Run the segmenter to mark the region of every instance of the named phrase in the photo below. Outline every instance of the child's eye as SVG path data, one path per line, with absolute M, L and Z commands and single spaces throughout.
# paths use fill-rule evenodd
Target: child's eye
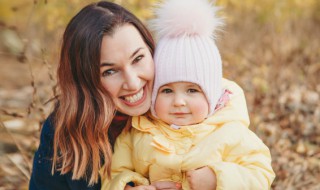
M 144 55 L 140 55 L 136 57 L 133 61 L 133 63 L 137 63 L 138 62 L 144 58 Z
M 169 94 L 167 93 L 172 93 L 172 90 L 167 88 L 166 89 L 162 89 L 161 92 L 162 93 Z
M 189 89 L 188 88 L 187 93 L 192 93 L 201 92 L 197 89 Z
M 110 76 L 116 73 L 117 71 L 113 69 L 109 69 L 107 70 L 102 73 L 103 78 L 104 77 Z

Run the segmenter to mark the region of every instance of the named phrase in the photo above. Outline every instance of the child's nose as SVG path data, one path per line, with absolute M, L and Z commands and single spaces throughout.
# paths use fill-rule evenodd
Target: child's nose
M 186 104 L 186 102 L 184 98 L 183 99 L 183 95 L 177 94 L 176 94 L 174 98 L 174 106 L 185 106 Z

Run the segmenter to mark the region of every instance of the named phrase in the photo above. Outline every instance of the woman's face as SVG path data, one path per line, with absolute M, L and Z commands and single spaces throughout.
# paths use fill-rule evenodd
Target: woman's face
M 143 114 L 150 108 L 151 102 L 151 96 L 154 74 L 154 65 L 152 56 L 147 45 L 146 45 L 137 29 L 132 24 L 126 24 L 116 29 L 115 34 L 104 36 L 102 40 L 100 66 L 101 81 L 104 88 L 109 92 L 118 111 L 131 116 L 135 116 Z

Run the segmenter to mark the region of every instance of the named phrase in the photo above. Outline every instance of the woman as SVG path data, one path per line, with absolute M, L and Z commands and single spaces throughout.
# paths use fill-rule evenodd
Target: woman
M 84 7 L 69 23 L 64 33 L 59 65 L 58 70 L 58 85 L 61 91 L 54 110 L 43 125 L 39 147 L 34 157 L 33 168 L 29 190 L 57 189 L 62 190 L 100 189 L 99 171 L 104 164 L 106 172 L 110 175 L 110 163 L 112 152 L 112 147 L 117 137 L 129 122 L 131 116 L 144 114 L 150 108 L 151 100 L 151 92 L 154 74 L 154 67 L 152 57 L 154 49 L 154 42 L 149 32 L 135 16 L 120 6 L 109 2 L 97 2 Z M 197 189 L 211 188 L 209 181 L 213 179 L 211 170 L 206 168 L 188 172 L 189 182 Z M 159 182 L 154 185 L 158 189 L 179 189 L 180 185 L 170 182 Z

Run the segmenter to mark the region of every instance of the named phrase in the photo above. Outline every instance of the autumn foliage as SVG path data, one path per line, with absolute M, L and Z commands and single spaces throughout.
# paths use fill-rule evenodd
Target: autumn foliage
M 223 31 L 219 33 L 218 46 L 222 55 L 225 77 L 235 81 L 245 90 L 250 115 L 251 123 L 250 127 L 270 148 L 273 160 L 273 167 L 277 176 L 272 186 L 276 190 L 290 189 L 295 190 L 313 190 L 320 189 L 320 86 L 320 1 L 316 0 L 295 1 L 289 0 L 278 1 L 274 0 L 263 1 L 245 0 L 216 0 L 223 8 L 221 13 L 227 23 Z M 17 1 L 0 1 L 0 138 L 0 189 L 28 189 L 28 184 L 32 163 L 32 157 L 39 143 L 40 126 L 51 110 L 52 104 L 49 100 L 56 95 L 55 75 L 62 32 L 67 22 L 82 6 L 93 1 L 85 0 L 21 0 Z M 114 1 L 121 4 L 133 12 L 145 22 L 152 17 L 150 8 L 156 0 L 118 0 Z

